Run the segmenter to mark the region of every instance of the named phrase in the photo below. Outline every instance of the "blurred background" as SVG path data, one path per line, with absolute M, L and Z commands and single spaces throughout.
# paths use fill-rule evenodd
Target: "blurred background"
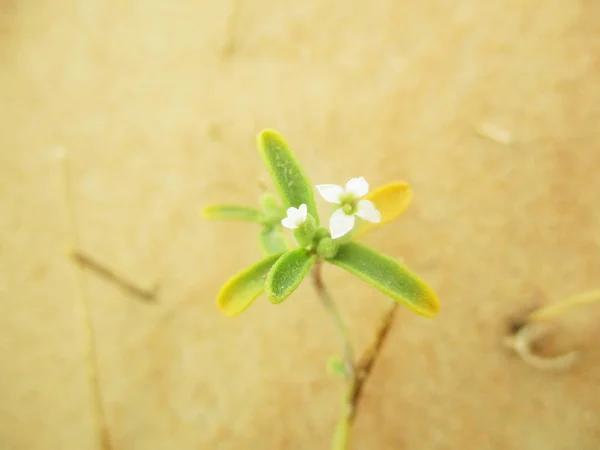
M 217 202 L 254 205 L 267 178 L 255 147 L 255 135 L 264 127 L 282 132 L 315 183 L 343 183 L 353 176 L 364 176 L 374 187 L 393 180 L 408 180 L 416 195 L 404 217 L 365 238 L 368 244 L 404 261 L 437 291 L 443 308 L 436 319 L 424 319 L 402 309 L 366 389 L 354 432 L 354 449 L 580 449 L 600 447 L 600 309 L 592 307 L 557 325 L 554 345 L 578 345 L 587 355 L 568 373 L 545 373 L 529 367 L 502 346 L 509 318 L 530 307 L 555 302 L 574 293 L 600 287 L 600 3 L 594 0 L 408 1 L 178 1 L 0 1 L 0 13 L 0 448 L 8 450 L 98 449 L 82 350 L 86 335 L 77 314 L 76 279 L 68 256 L 71 234 L 56 146 L 68 151 L 82 250 L 146 290 L 159 285 L 157 301 L 145 302 L 89 271 L 86 276 L 98 349 L 99 374 L 113 449 L 328 449 L 344 383 L 324 373 L 327 357 L 340 351 L 335 331 L 307 282 L 284 304 L 274 307 L 263 298 L 237 319 L 224 318 L 215 306 L 216 293 L 226 278 L 260 258 L 256 228 L 245 224 L 204 222 L 198 214 L 204 205 Z M 386 301 L 376 290 L 334 267 L 324 273 L 360 348 L 367 343 Z

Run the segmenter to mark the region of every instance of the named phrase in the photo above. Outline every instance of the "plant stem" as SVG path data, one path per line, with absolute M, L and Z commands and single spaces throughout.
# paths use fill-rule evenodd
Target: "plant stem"
M 113 449 L 104 409 L 100 381 L 98 375 L 98 361 L 93 324 L 87 291 L 86 279 L 83 273 L 79 268 L 75 268 L 77 283 L 77 299 L 79 303 L 80 318 L 84 331 L 84 356 L 86 364 L 88 380 L 90 387 L 92 404 L 98 440 L 102 450 L 109 450 Z M 66 152 L 61 157 L 64 192 L 69 214 L 72 244 L 73 248 L 80 248 L 80 240 L 74 207 L 73 194 L 70 179 L 70 170 Z
M 505 344 L 516 352 L 524 362 L 538 369 L 557 371 L 570 369 L 581 354 L 581 350 L 574 350 L 560 355 L 549 357 L 537 354 L 533 348 L 534 341 L 547 332 L 546 323 L 566 313 L 573 309 L 600 301 L 600 290 L 595 290 L 580 293 L 559 302 L 538 308 L 519 321 L 506 339 Z
M 576 350 L 555 356 L 543 356 L 536 353 L 533 348 L 534 341 L 545 334 L 547 330 L 542 326 L 545 324 L 535 323 L 530 323 L 521 327 L 514 335 L 510 336 L 506 339 L 505 344 L 516 352 L 525 363 L 539 370 L 550 371 L 564 371 L 571 368 L 580 356 L 580 351 Z
M 372 343 L 357 362 L 355 361 L 354 350 L 346 327 L 322 279 L 321 268 L 322 261 L 318 259 L 313 267 L 312 277 L 315 288 L 325 308 L 333 320 L 344 347 L 344 354 L 346 386 L 342 402 L 340 414 L 336 427 L 331 450 L 348 450 L 350 443 L 350 439 L 353 423 L 362 394 L 364 385 L 370 375 L 391 328 L 397 310 L 398 304 L 394 302 L 382 318 L 376 330 L 375 337 Z
M 226 31 L 226 41 L 224 46 L 222 50 L 222 54 L 223 58 L 228 58 L 232 57 L 235 53 L 236 49 L 235 34 L 240 0 L 232 0 L 231 4 L 231 8 L 227 18 Z
M 355 354 L 347 328 L 336 306 L 323 281 L 321 273 L 321 260 L 319 259 L 314 264 L 312 273 L 313 277 L 313 282 L 321 300 L 323 305 L 333 321 L 339 336 L 343 344 L 344 352 L 344 362 L 346 378 L 348 380 L 352 379 L 354 375 Z
M 556 303 L 540 308 L 529 314 L 527 321 L 530 322 L 540 322 L 552 319 L 564 314 L 569 310 L 576 307 L 597 302 L 600 302 L 600 290 L 594 290 L 578 294 L 568 298 L 560 302 Z
M 129 294 L 147 303 L 155 302 L 156 298 L 156 288 L 153 290 L 147 290 L 139 287 L 111 269 L 80 250 L 74 249 L 70 252 L 70 256 L 82 269 L 89 269 L 106 280 L 118 286 Z

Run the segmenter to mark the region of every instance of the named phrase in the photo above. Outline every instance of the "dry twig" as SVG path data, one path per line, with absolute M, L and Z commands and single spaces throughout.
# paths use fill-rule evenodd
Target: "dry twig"
M 157 289 L 150 290 L 142 289 L 115 272 L 107 266 L 79 250 L 71 250 L 69 255 L 81 268 L 90 270 L 106 280 L 118 286 L 129 294 L 147 303 L 155 302 L 156 298 L 156 293 Z
M 98 362 L 95 337 L 87 289 L 86 278 L 82 271 L 76 268 L 75 273 L 77 284 L 77 299 L 82 327 L 84 332 L 84 356 L 90 388 L 98 441 L 102 450 L 112 450 L 113 446 L 110 436 L 103 403 L 101 384 L 99 378 Z M 74 205 L 68 156 L 65 151 L 60 155 L 64 190 L 64 195 L 69 214 L 72 244 L 73 248 L 80 248 L 80 240 Z
M 317 260 L 313 268 L 312 276 L 314 286 L 320 298 L 335 324 L 344 346 L 344 363 L 346 382 L 347 386 L 344 394 L 342 408 L 334 437 L 333 450 L 344 450 L 348 448 L 353 423 L 356 416 L 363 392 L 363 388 L 371 373 L 391 329 L 397 310 L 398 304 L 393 302 L 378 324 L 373 342 L 365 351 L 359 360 L 355 360 L 352 344 L 344 323 L 324 284 L 321 273 L 321 261 Z

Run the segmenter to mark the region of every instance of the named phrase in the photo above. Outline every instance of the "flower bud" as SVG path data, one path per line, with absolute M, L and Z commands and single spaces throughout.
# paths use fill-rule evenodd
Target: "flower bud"
M 313 242 L 315 235 L 317 227 L 316 226 L 316 221 L 312 215 L 307 214 L 305 221 L 295 229 L 293 231 L 294 236 L 298 244 L 302 247 L 309 247 Z
M 339 249 L 339 244 L 329 237 L 325 237 L 319 241 L 317 248 L 317 254 L 325 259 L 330 259 L 334 257 L 337 253 Z

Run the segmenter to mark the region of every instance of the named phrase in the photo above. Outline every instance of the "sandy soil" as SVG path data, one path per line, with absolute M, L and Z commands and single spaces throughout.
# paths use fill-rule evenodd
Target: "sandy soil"
M 260 191 L 258 180 L 266 178 L 254 146 L 255 133 L 267 126 L 285 134 L 315 183 L 338 183 L 362 174 L 375 186 L 396 178 L 411 182 L 416 200 L 402 220 L 368 237 L 367 243 L 404 260 L 437 290 L 443 306 L 438 319 L 421 319 L 403 309 L 369 385 L 356 428 L 355 449 L 592 450 L 600 446 L 600 392 L 599 307 L 560 326 L 560 345 L 578 344 L 588 353 L 570 374 L 547 374 L 526 366 L 501 347 L 506 319 L 520 309 L 600 286 L 600 4 L 596 0 L 328 1 L 130 1 L 114 2 L 51 0 L 44 2 L 5 0 L 0 1 L 0 388 L 0 448 L 8 450 L 96 449 L 97 445 L 81 352 L 84 335 L 75 311 L 75 277 L 65 253 L 71 239 L 55 146 L 68 149 L 74 174 L 75 204 L 84 250 L 144 287 L 160 284 L 159 302 L 146 305 L 96 276 L 87 277 L 98 344 L 100 375 L 115 450 L 177 449 L 326 449 L 336 417 L 341 384 L 324 373 L 325 359 L 339 350 L 334 331 L 307 284 L 278 308 L 263 299 L 237 320 L 221 317 L 213 302 L 222 281 L 260 256 L 251 225 L 203 223 L 197 213 L 204 204 L 220 201 L 252 204 Z M 325 273 L 360 346 L 364 345 L 385 302 L 380 293 L 333 268 Z

